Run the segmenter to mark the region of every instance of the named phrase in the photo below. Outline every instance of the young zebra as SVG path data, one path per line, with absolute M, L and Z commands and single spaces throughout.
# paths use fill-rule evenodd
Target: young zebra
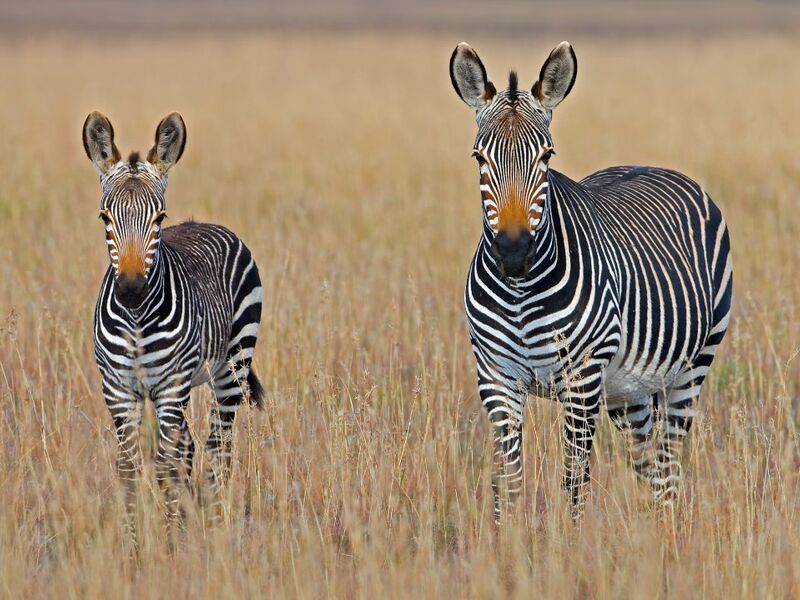
M 129 532 L 134 538 L 135 482 L 140 466 L 138 440 L 144 400 L 149 397 L 154 403 L 159 423 L 156 477 L 164 492 L 168 518 L 177 518 L 179 480 L 189 485 L 195 446 L 184 415 L 192 387 L 209 382 L 217 400 L 207 444 L 216 503 L 229 469 L 231 457 L 231 430 L 237 410 L 246 397 L 258 406 L 264 390 L 250 367 L 260 325 L 262 290 L 257 266 L 245 244 L 226 228 L 218 225 L 188 222 L 164 229 L 167 172 L 180 159 L 187 138 L 182 116 L 174 112 L 162 120 L 156 129 L 155 144 L 143 161 L 136 152 L 123 161 L 114 142 L 114 132 L 109 119 L 95 111 L 88 116 L 82 129 L 85 152 L 101 173 L 102 194 L 100 208 L 111 263 L 101 286 L 95 312 L 94 331 L 96 360 L 102 376 L 104 397 L 114 421 L 118 442 L 118 474 L 126 484 Z
M 482 235 L 466 283 L 465 302 L 478 375 L 480 396 L 492 422 L 496 445 L 493 481 L 496 522 L 500 521 L 504 505 L 517 496 L 522 486 L 522 425 L 524 404 L 529 391 L 536 388 L 555 394 L 564 406 L 564 482 L 576 516 L 581 513 L 597 416 L 603 399 L 614 424 L 632 434 L 631 459 L 638 474 L 651 485 L 656 501 L 668 505 L 675 499 L 681 475 L 681 447 L 693 421 L 695 400 L 728 324 L 733 290 L 728 231 L 720 211 L 698 184 L 678 172 L 650 167 L 612 167 L 576 182 L 548 167 L 555 150 L 549 130 L 552 111 L 573 88 L 578 66 L 572 47 L 564 41 L 551 52 L 530 92 L 518 89 L 516 73 L 510 73 L 508 90 L 497 92 L 476 52 L 464 42 L 456 47 L 450 62 L 451 81 L 458 95 L 475 111 L 478 127 L 473 153 L 478 162 L 484 214 Z

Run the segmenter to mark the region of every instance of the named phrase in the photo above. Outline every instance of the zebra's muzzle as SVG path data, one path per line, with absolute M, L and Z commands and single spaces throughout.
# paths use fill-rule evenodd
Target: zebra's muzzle
M 134 276 L 121 275 L 115 281 L 114 288 L 115 296 L 118 302 L 126 308 L 135 308 L 141 305 L 144 300 L 148 290 L 147 279 L 143 274 L 138 274 Z
M 523 230 L 516 237 L 511 237 L 504 231 L 498 232 L 491 246 L 491 253 L 503 275 L 509 277 L 522 277 L 526 275 L 531 266 L 535 251 L 533 236 L 529 231 Z

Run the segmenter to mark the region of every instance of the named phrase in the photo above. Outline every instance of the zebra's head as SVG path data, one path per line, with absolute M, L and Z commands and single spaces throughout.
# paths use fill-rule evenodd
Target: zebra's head
M 475 51 L 466 43 L 458 44 L 450 58 L 450 73 L 452 84 L 461 99 L 475 111 L 478 128 L 473 154 L 479 163 L 481 191 L 486 229 L 491 244 L 490 253 L 502 273 L 509 277 L 524 277 L 531 267 L 536 248 L 535 233 L 546 218 L 548 187 L 548 163 L 555 150 L 549 129 L 553 109 L 570 93 L 577 73 L 577 61 L 570 43 L 562 42 L 550 53 L 530 91 L 518 89 L 517 73 L 510 72 L 508 89 L 498 92 L 487 76 L 486 69 Z
M 140 306 L 149 290 L 149 278 L 158 260 L 162 221 L 166 218 L 165 197 L 168 170 L 180 159 L 186 142 L 185 124 L 179 113 L 171 113 L 160 122 L 156 130 L 154 145 L 144 161 L 135 151 L 127 160 L 121 160 L 121 155 L 114 142 L 114 130 L 108 118 L 98 112 L 92 112 L 86 119 L 83 129 L 83 144 L 88 156 L 100 172 L 102 191 L 99 218 L 105 223 L 105 235 L 115 279 L 114 286 L 115 295 L 120 304 L 128 308 Z

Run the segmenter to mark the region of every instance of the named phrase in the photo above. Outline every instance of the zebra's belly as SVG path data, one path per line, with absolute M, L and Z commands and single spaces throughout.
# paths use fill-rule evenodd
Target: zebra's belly
M 143 397 L 155 399 L 160 396 L 165 389 L 171 388 L 176 384 L 175 373 L 175 368 L 171 366 L 147 364 L 141 360 L 133 359 L 131 367 L 117 367 L 112 372 L 106 373 L 108 377 L 123 387 L 139 394 Z M 101 369 L 105 374 L 105 369 Z
M 674 382 L 681 368 L 680 363 L 666 367 L 662 366 L 645 369 L 634 369 L 610 365 L 606 373 L 604 381 L 604 391 L 607 404 L 612 406 L 637 400 L 657 392 L 669 389 Z
M 211 381 L 211 375 L 212 371 L 206 365 L 202 365 L 197 369 L 196 369 L 192 376 L 191 383 L 191 387 L 194 387 L 208 383 Z
M 529 388 L 533 385 L 545 389 L 551 386 L 556 378 L 563 370 L 563 364 L 558 354 L 558 345 L 554 343 L 540 344 L 533 352 L 529 351 L 527 358 L 527 366 L 532 377 L 532 381 L 528 383 Z
M 191 383 L 192 387 L 208 383 L 213 385 L 214 379 L 220 377 L 223 372 L 227 359 L 227 346 L 230 336 L 230 327 L 227 320 L 220 321 L 219 319 L 201 318 L 197 319 L 201 326 L 201 334 L 199 340 L 199 347 L 200 361 L 192 376 Z M 218 311 L 223 314 L 223 308 Z

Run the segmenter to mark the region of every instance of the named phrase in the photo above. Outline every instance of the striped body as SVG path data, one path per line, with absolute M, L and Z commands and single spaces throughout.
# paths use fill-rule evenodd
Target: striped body
M 115 145 L 113 129 L 107 118 L 96 112 L 86 117 L 83 140 L 87 154 L 101 173 L 102 194 L 99 218 L 103 219 L 110 263 L 99 292 L 94 321 L 95 357 L 102 376 L 104 397 L 114 422 L 118 444 L 117 471 L 126 484 L 129 532 L 135 545 L 135 483 L 141 469 L 139 433 L 145 400 L 153 400 L 159 424 L 156 477 L 164 493 L 169 522 L 179 520 L 177 484 L 184 483 L 191 489 L 195 445 L 185 415 L 192 387 L 209 383 L 215 398 L 206 446 L 210 457 L 206 464 L 214 486 L 213 517 L 221 517 L 221 487 L 229 474 L 232 442 L 231 429 L 238 409 L 246 399 L 258 405 L 264 392 L 251 367 L 261 318 L 262 288 L 255 261 L 245 244 L 229 230 L 219 225 L 188 222 L 161 230 L 166 214 L 167 171 L 180 159 L 186 140 L 185 124 L 178 113 L 169 114 L 157 127 L 155 144 L 144 161 L 135 152 L 123 162 Z
M 594 357 L 602 361 L 604 370 L 604 394 L 609 406 L 627 403 L 671 387 L 679 375 L 695 362 L 717 323 L 724 327 L 730 306 L 730 270 L 728 234 L 719 210 L 697 184 L 679 173 L 661 169 L 637 167 L 615 167 L 596 173 L 577 183 L 550 169 L 550 206 L 544 226 L 537 230 L 537 251 L 531 278 L 512 286 L 498 273 L 489 251 L 490 233 L 480 241 L 471 269 L 464 298 L 476 353 L 526 389 L 559 387 L 561 377 L 569 371 L 564 367 Z M 708 366 L 697 368 L 703 376 Z
M 728 233 L 720 211 L 697 184 L 677 172 L 654 168 L 616 167 L 596 173 L 577 183 L 550 169 L 542 223 L 534 233 L 535 253 L 530 277 L 516 282 L 501 275 L 490 252 L 490 229 L 480 242 L 467 280 L 465 303 L 477 365 L 481 398 L 496 428 L 500 476 L 495 477 L 496 519 L 501 519 L 503 497 L 514 499 L 522 485 L 521 441 L 524 405 L 529 390 L 558 397 L 565 406 L 565 485 L 578 512 L 582 506 L 596 417 L 603 399 L 616 426 L 632 433 L 631 459 L 638 474 L 652 486 L 657 501 L 669 505 L 676 495 L 681 475 L 681 447 L 694 415 L 694 404 L 717 347 L 727 328 L 731 304 L 732 280 Z
M 110 267 L 103 281 L 95 313 L 95 345 L 96 359 L 104 379 L 143 396 L 156 397 L 180 382 L 194 386 L 211 382 L 216 375 L 224 373 L 229 363 L 251 358 L 259 327 L 262 295 L 257 267 L 248 249 L 235 235 L 222 226 L 189 222 L 164 229 L 157 265 L 155 269 L 157 285 L 153 286 L 143 305 L 134 311 L 116 303 L 114 292 L 114 270 Z M 244 381 L 248 373 L 239 373 L 239 378 Z
M 698 184 L 678 172 L 652 167 L 611 167 L 576 182 L 549 167 L 555 148 L 549 129 L 553 110 L 571 90 L 578 68 L 572 47 L 564 41 L 551 52 L 530 92 L 518 88 L 517 75 L 511 72 L 508 89 L 497 93 L 475 51 L 462 42 L 451 57 L 451 80 L 460 97 L 475 110 L 478 127 L 473 153 L 479 164 L 484 230 L 470 269 L 465 292 L 465 304 L 477 367 L 480 397 L 493 424 L 496 449 L 493 482 L 496 521 L 500 521 L 503 506 L 521 492 L 523 476 L 521 448 L 524 407 L 529 392 L 556 397 L 564 406 L 564 482 L 577 517 L 583 504 L 597 416 L 604 403 L 614 424 L 631 437 L 631 461 L 638 475 L 652 486 L 654 497 L 661 505 L 670 505 L 678 492 L 682 443 L 689 431 L 701 386 L 728 325 L 732 295 L 732 272 L 728 231 L 720 211 Z

